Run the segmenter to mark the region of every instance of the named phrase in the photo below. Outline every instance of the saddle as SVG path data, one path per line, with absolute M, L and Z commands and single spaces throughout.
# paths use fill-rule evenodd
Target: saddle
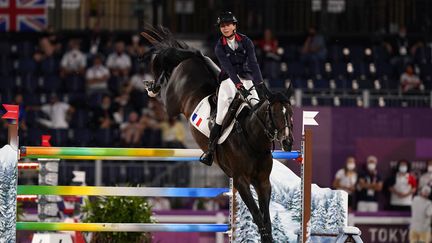
M 215 122 L 216 113 L 217 109 L 217 97 L 215 93 L 211 95 L 206 97 L 199 103 L 190 117 L 190 121 L 193 126 L 203 134 L 209 138 L 210 131 L 213 126 Z M 243 98 L 240 94 L 236 94 L 223 121 L 222 126 L 222 131 L 218 143 L 219 144 L 223 143 L 228 136 L 232 131 L 236 122 L 237 118 L 243 117 L 250 109 L 249 105 Z

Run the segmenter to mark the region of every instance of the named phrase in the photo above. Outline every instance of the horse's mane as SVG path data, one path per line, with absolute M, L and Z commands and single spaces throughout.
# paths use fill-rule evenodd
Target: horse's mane
M 144 30 L 141 35 L 150 42 L 153 47 L 152 54 L 156 55 L 153 60 L 153 69 L 160 69 L 159 72 L 164 71 L 167 75 L 171 74 L 172 70 L 183 61 L 190 58 L 195 57 L 203 57 L 201 53 L 197 50 L 189 46 L 185 43 L 181 41 L 175 39 L 172 33 L 168 29 L 161 26 L 156 27 L 148 26 Z M 153 70 L 157 73 L 159 71 Z

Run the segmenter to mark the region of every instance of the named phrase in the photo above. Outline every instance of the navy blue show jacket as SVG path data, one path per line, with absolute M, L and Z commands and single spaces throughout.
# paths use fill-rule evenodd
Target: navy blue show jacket
M 263 81 L 262 75 L 257 61 L 255 53 L 255 48 L 253 42 L 246 36 L 239 33 L 235 33 L 235 38 L 238 47 L 233 51 L 229 46 L 226 37 L 222 36 L 217 43 L 215 47 L 215 54 L 220 64 L 221 68 L 221 72 L 220 79 L 223 80 L 227 79 L 228 77 L 236 84 L 241 82 L 238 76 L 239 76 L 243 79 L 252 80 L 255 84 Z

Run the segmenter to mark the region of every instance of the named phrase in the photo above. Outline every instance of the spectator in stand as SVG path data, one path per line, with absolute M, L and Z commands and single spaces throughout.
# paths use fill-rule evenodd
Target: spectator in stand
M 357 211 L 364 212 L 377 212 L 379 207 L 378 202 L 378 196 L 379 192 L 381 192 L 383 185 L 382 179 L 378 173 L 377 169 L 377 165 L 378 159 L 372 155 L 367 157 L 366 170 L 359 177 L 357 188 L 358 189 L 357 204 Z
M 140 65 L 138 68 L 138 72 L 132 76 L 128 86 L 128 92 L 130 93 L 135 90 L 142 92 L 146 92 L 146 89 L 144 83 L 145 80 L 152 80 L 154 79 L 152 75 L 148 70 L 148 68 L 144 65 Z
M 69 43 L 70 50 L 64 54 L 61 60 L 61 76 L 64 77 L 68 75 L 74 74 L 79 75 L 84 75 L 87 62 L 86 56 L 80 51 L 80 45 L 79 40 L 75 39 L 71 39 Z
M 101 55 L 96 55 L 93 60 L 93 66 L 88 69 L 86 73 L 87 91 L 90 94 L 95 92 L 108 93 L 108 80 L 110 76 L 110 72 L 109 71 L 103 64 L 103 59 Z
M 159 124 L 159 122 L 155 119 L 154 114 L 150 109 L 144 109 L 143 111 L 143 115 L 141 116 L 140 123 L 142 125 L 143 131 L 143 138 L 142 142 L 144 147 L 161 147 L 162 145 L 161 136 L 161 132 Z
M 215 211 L 220 210 L 220 206 L 219 201 L 213 198 L 201 198 L 195 200 L 192 209 L 195 211 L 200 210 L 211 211 Z
M 131 68 L 131 59 L 129 55 L 125 52 L 125 46 L 124 42 L 120 41 L 119 41 L 115 43 L 115 52 L 111 53 L 108 57 L 106 65 L 110 69 L 112 74 L 116 76 L 122 77 L 126 79 L 129 75 L 129 72 Z
M 150 116 L 157 122 L 162 122 L 166 120 L 166 114 L 164 108 L 162 104 L 158 99 L 154 98 L 150 98 L 148 102 L 148 103 L 147 107 L 143 108 L 142 114 L 147 114 Z
M 39 40 L 39 49 L 43 54 L 44 58 L 51 57 L 55 55 L 56 51 L 56 46 L 50 41 L 48 37 L 44 37 Z
M 263 57 L 263 66 L 262 73 L 263 77 L 271 80 L 279 78 L 280 65 L 280 61 L 281 57 L 277 54 L 278 48 L 278 40 L 274 37 L 272 32 L 269 28 L 264 31 L 264 38 L 256 43 L 258 47 L 262 51 Z
M 145 80 L 151 80 L 155 79 L 153 77 L 148 70 L 147 66 L 143 65 L 139 65 L 138 70 L 138 72 L 132 76 L 130 81 L 127 86 L 127 91 L 130 97 L 130 102 L 133 107 L 138 110 L 147 105 L 147 98 L 148 96 L 145 88 L 144 81 Z
M 323 36 L 317 33 L 316 27 L 310 27 L 305 41 L 301 50 L 301 58 L 300 56 L 301 61 L 304 65 L 308 65 L 311 72 L 316 74 L 319 73 L 320 68 L 320 64 L 324 61 L 327 55 L 327 51 L 325 41 Z
M 46 38 L 54 49 L 56 53 L 57 52 L 61 52 L 62 48 L 61 39 L 57 34 L 55 31 L 54 27 L 51 25 L 50 25 L 44 30 L 43 34 L 44 38 Z
M 390 202 L 390 209 L 398 211 L 409 211 L 411 208 L 412 198 L 416 190 L 417 184 L 416 178 L 410 173 L 410 165 L 409 161 L 405 160 L 400 160 L 397 165 L 397 171 L 395 171 L 393 175 L 389 180 Z
M 409 235 L 410 243 L 429 243 L 431 238 L 431 229 L 432 207 L 432 202 L 428 199 L 432 189 L 428 186 L 423 186 L 420 190 L 419 195 L 415 196 L 412 202 L 411 209 L 412 215 L 411 213 L 410 233 Z
M 74 111 L 74 108 L 68 104 L 64 102 L 60 102 L 56 94 L 52 94 L 50 97 L 50 103 L 40 106 L 40 110 L 48 116 L 48 119 L 41 118 L 37 119 L 40 124 L 48 128 L 53 129 L 67 129 L 69 126 L 68 120 L 69 121 L 71 116 Z
M 130 113 L 128 117 L 128 121 L 120 126 L 122 143 L 126 146 L 131 147 L 136 147 L 140 145 L 143 128 L 140 122 L 139 121 L 139 116 L 137 112 L 134 111 Z
M 128 54 L 132 57 L 137 57 L 142 55 L 142 46 L 140 43 L 140 39 L 139 35 L 133 35 L 131 39 L 132 40 L 131 45 L 127 47 Z
M 426 172 L 422 174 L 419 180 L 419 188 L 422 188 L 424 186 L 428 186 L 432 187 L 432 160 L 428 160 L 427 163 L 427 165 Z
M 162 137 L 163 147 L 170 148 L 186 148 L 184 144 L 185 136 L 186 133 L 185 128 L 183 124 L 180 119 L 176 118 L 171 118 L 171 116 L 168 120 L 161 123 L 160 128 L 162 132 Z
M 409 39 L 407 35 L 407 28 L 404 26 L 400 26 L 399 30 L 397 35 L 392 37 L 390 41 L 384 43 L 384 45 L 391 57 L 390 62 L 398 70 L 402 69 L 406 65 L 412 61 L 417 49 L 424 44 L 420 41 L 414 41 Z
M 167 198 L 159 197 L 148 198 L 148 203 L 152 206 L 152 210 L 156 211 L 167 210 L 171 210 L 171 205 L 170 201 Z
M 22 94 L 19 93 L 15 95 L 14 102 L 15 105 L 19 105 L 19 129 L 20 129 L 25 132 L 29 129 L 28 128 L 26 122 L 26 115 L 27 117 L 26 107 L 24 103 L 24 99 Z
M 92 124 L 94 128 L 101 129 L 108 129 L 116 127 L 116 122 L 114 118 L 115 110 L 115 106 L 112 102 L 111 97 L 108 95 L 104 95 L 102 99 L 102 101 L 101 105 L 94 109 L 92 116 Z
M 349 208 L 352 209 L 354 204 L 353 195 L 357 181 L 358 176 L 356 170 L 356 162 L 355 157 L 351 156 L 346 157 L 346 162 L 345 167 L 337 171 L 335 178 L 333 182 L 333 187 L 336 189 L 345 190 L 348 194 L 348 200 Z
M 400 82 L 402 93 L 407 94 L 417 91 L 421 91 L 422 83 L 419 77 L 414 73 L 414 69 L 412 65 L 411 64 L 406 66 L 405 72 L 400 76 Z
M 36 76 L 40 76 L 41 74 L 41 68 L 42 62 L 44 58 L 44 53 L 40 50 L 36 50 L 33 54 L 33 59 L 36 65 L 36 69 L 34 75 Z

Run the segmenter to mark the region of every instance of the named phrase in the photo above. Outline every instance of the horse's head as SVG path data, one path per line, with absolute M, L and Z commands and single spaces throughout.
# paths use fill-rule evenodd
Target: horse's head
M 281 148 L 285 151 L 291 151 L 294 139 L 293 138 L 293 111 L 289 100 L 290 94 L 288 92 L 271 94 L 269 98 L 269 104 L 267 110 L 266 122 L 266 126 L 267 132 L 271 140 L 280 142 Z
M 160 57 L 157 56 L 159 55 L 153 55 L 151 62 L 151 71 L 156 80 L 143 80 L 144 84 L 149 96 L 152 97 L 156 97 L 159 93 L 164 82 L 166 78 L 165 73 L 163 69 L 161 64 Z

